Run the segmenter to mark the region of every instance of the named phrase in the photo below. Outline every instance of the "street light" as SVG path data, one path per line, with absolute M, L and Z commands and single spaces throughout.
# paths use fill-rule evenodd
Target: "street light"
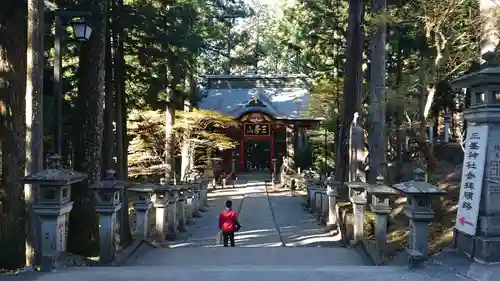
M 75 38 L 79 41 L 89 41 L 92 31 L 92 27 L 87 22 L 91 16 L 91 12 L 64 10 L 56 10 L 55 13 L 54 61 L 54 107 L 55 113 L 53 137 L 53 152 L 62 156 L 62 120 L 63 122 L 62 113 L 62 101 L 63 97 L 62 92 L 62 81 L 61 77 L 62 61 L 62 53 L 61 42 L 65 28 L 69 25 L 71 25 L 74 31 Z
M 74 20 L 70 22 L 70 24 L 73 30 L 75 37 L 78 41 L 85 42 L 89 40 L 92 32 L 92 26 L 84 20 L 80 19 L 76 20 Z

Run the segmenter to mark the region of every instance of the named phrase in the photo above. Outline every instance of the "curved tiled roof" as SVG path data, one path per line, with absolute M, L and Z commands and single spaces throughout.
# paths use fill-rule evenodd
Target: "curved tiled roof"
M 224 88 L 222 89 L 208 89 L 204 90 L 204 96 L 199 105 L 201 109 L 211 110 L 215 110 L 223 114 L 235 117 L 238 117 L 249 111 L 260 111 L 271 115 L 279 119 L 289 119 L 300 118 L 307 110 L 309 99 L 309 94 L 308 90 L 301 88 L 252 88 L 248 89 L 238 88 Z M 266 107 L 248 106 L 248 103 L 256 98 Z

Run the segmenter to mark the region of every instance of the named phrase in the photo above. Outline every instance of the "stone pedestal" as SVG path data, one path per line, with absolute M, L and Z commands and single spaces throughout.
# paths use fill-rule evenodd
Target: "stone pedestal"
M 425 181 L 424 171 L 420 169 L 414 170 L 415 176 L 415 180 L 407 182 L 400 183 L 393 186 L 396 189 L 407 196 L 407 201 L 404 207 L 404 213 L 410 220 L 410 224 L 409 247 L 408 251 L 409 257 L 409 267 L 417 267 L 423 260 L 427 259 L 428 255 L 428 225 L 432 220 L 434 216 L 434 212 L 431 207 L 431 202 L 432 196 L 438 196 L 446 194 L 446 190 L 441 190 Z
M 231 172 L 233 176 L 236 174 L 236 159 L 233 157 L 231 160 Z
M 327 190 L 325 188 L 322 190 L 321 209 L 321 216 L 320 220 L 322 224 L 323 223 L 326 224 L 327 218 L 328 220 L 329 205 L 329 198 L 327 194 Z
M 396 194 L 395 190 L 388 186 L 384 185 L 384 179 L 381 175 L 376 178 L 376 184 L 367 187 L 367 191 L 368 195 L 372 195 L 372 201 L 370 205 L 371 210 L 376 214 L 375 223 L 375 239 L 377 251 L 381 254 L 385 251 L 387 240 L 387 225 L 389 214 L 391 213 L 390 200 L 390 196 L 394 195 Z
M 117 213 L 122 207 L 121 195 L 124 188 L 124 183 L 116 180 L 114 170 L 107 171 L 106 179 L 91 186 L 91 189 L 94 190 L 97 200 L 96 207 L 96 211 L 99 215 L 99 237 L 100 235 L 99 244 L 99 255 L 101 264 L 108 264 L 114 262 L 117 247 L 116 238 L 118 229 L 117 226 Z
M 42 271 L 51 271 L 53 268 L 53 259 L 58 253 L 66 251 L 67 223 L 68 223 L 67 219 L 69 212 L 72 210 L 73 202 L 69 202 L 59 205 L 48 206 L 42 203 L 33 204 L 34 213 L 39 216 L 41 224 L 41 235 L 42 239 L 41 248 L 42 253 L 41 268 Z
M 67 223 L 67 219 L 74 203 L 70 201 L 71 193 L 71 184 L 82 181 L 86 178 L 85 174 L 62 168 L 60 155 L 54 155 L 48 158 L 49 168 L 33 175 L 29 175 L 21 180 L 22 183 L 29 184 L 38 185 L 39 189 L 39 197 L 36 203 L 32 206 L 35 214 L 39 217 L 41 224 L 41 254 L 41 271 L 48 272 L 52 271 L 55 265 L 53 263 L 54 258 L 58 253 L 66 251 Z
M 366 189 L 368 186 L 365 182 L 355 181 L 353 182 L 349 182 L 345 184 L 349 189 L 349 198 L 353 206 L 353 216 L 354 220 L 353 235 L 353 241 L 351 241 L 351 244 L 356 245 L 364 236 L 364 229 L 365 205 L 367 202 L 367 194 Z
M 162 242 L 165 240 L 165 236 L 167 225 L 167 209 L 168 201 L 166 193 L 164 186 L 160 186 L 155 192 L 155 197 L 153 203 L 154 208 L 155 206 L 155 228 L 156 238 L 158 242 Z
M 325 183 L 327 187 L 327 191 L 326 191 L 328 198 L 328 211 L 327 230 L 331 231 L 332 230 L 337 229 L 338 225 L 338 221 L 336 203 L 336 198 L 339 186 L 340 186 L 340 182 L 338 182 L 334 181 L 332 177 L 331 177 L 327 179 Z
M 186 224 L 188 224 L 188 225 L 192 223 L 193 213 L 193 209 L 194 193 L 192 188 L 189 188 L 186 194 L 186 208 L 185 206 L 186 214 Z
M 484 135 L 474 136 L 475 142 L 483 145 L 480 147 L 470 148 L 471 137 L 468 131 L 467 145 L 466 150 L 471 153 L 465 155 L 464 167 L 470 163 L 475 163 L 474 172 L 484 171 L 483 174 L 480 198 L 467 199 L 462 202 L 463 196 L 461 202 L 476 205 L 463 213 L 467 214 L 462 216 L 462 224 L 470 224 L 472 229 L 466 233 L 455 229 L 454 245 L 459 252 L 464 253 L 478 261 L 487 263 L 500 262 L 500 203 L 500 175 L 500 83 L 500 66 L 498 58 L 494 52 L 488 52 L 483 55 L 484 62 L 478 71 L 470 73 L 451 81 L 453 88 L 468 88 L 471 102 L 470 107 L 464 110 L 464 119 L 472 126 L 487 126 L 487 131 Z M 472 192 L 469 187 L 473 181 L 477 191 L 479 185 L 478 181 L 463 177 L 461 184 L 461 194 L 467 193 L 479 197 L 477 192 Z M 473 214 L 477 209 L 477 200 L 479 200 L 479 216 Z M 484 149 L 486 145 L 485 153 L 480 152 L 480 156 L 474 154 L 480 149 Z M 462 230 L 466 225 L 456 226 Z M 479 163 L 477 159 L 485 159 Z M 457 217 L 457 225 L 461 219 Z
M 186 194 L 187 190 L 184 188 L 180 188 L 182 189 L 179 189 L 177 204 L 176 203 L 177 208 L 176 212 L 177 212 L 178 223 L 177 230 L 181 232 L 185 232 L 187 231 L 185 210 L 186 198 Z
M 200 203 L 199 205 L 200 197 L 200 184 L 201 183 L 197 182 L 195 187 L 193 190 L 193 206 L 192 210 L 193 214 L 192 213 L 193 217 L 201 217 L 200 210 Z
M 317 188 L 317 186 L 311 182 L 308 181 L 308 198 L 309 212 L 310 214 L 314 214 L 315 213 L 316 205 L 316 199 L 315 195 Z
M 157 186 L 153 184 L 149 183 L 142 183 L 134 185 L 128 188 L 127 191 L 134 194 L 134 201 L 133 205 L 136 215 L 135 237 L 139 239 L 146 239 L 148 235 L 149 221 L 148 219 L 149 215 L 149 211 L 152 204 L 151 196 Z
M 272 159 L 272 164 L 273 170 L 271 175 L 272 177 L 272 183 L 275 184 L 277 180 L 277 159 L 275 158 Z
M 322 200 L 322 191 L 320 188 L 316 188 L 314 194 L 313 214 L 319 218 L 321 216 Z
M 211 184 L 210 181 L 206 181 L 204 185 L 203 194 L 203 206 L 204 208 L 208 208 L 209 207 L 208 198 L 208 189 L 209 185 L 213 185 L 215 188 L 215 184 L 214 186 L 212 182 Z
M 179 198 L 179 192 L 178 188 L 170 187 L 167 192 L 167 218 L 168 216 L 167 223 L 167 239 L 172 240 L 174 240 L 176 237 L 178 229 L 177 218 L 177 212 L 178 208 L 177 206 L 177 202 Z

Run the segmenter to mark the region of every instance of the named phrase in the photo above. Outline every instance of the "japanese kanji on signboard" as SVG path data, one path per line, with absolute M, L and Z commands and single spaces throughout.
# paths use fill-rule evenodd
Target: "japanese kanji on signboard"
M 270 135 L 270 124 L 244 124 L 244 129 L 245 135 L 250 136 L 266 136 Z
M 480 126 L 472 126 L 468 128 L 465 155 L 463 165 L 460 193 L 460 197 L 455 228 L 460 231 L 470 235 L 476 235 L 477 221 L 479 210 L 479 205 L 481 197 L 481 193 L 484 173 L 488 135 L 488 126 L 482 125 Z

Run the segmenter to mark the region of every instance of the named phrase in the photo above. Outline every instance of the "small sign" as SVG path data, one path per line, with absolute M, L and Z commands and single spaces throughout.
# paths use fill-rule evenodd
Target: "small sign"
M 244 131 L 246 136 L 269 136 L 270 134 L 270 124 L 244 124 Z
M 466 148 L 464 158 L 461 184 L 460 191 L 460 198 L 458 208 L 455 228 L 460 231 L 473 236 L 476 234 L 477 225 L 483 180 L 487 144 L 489 129 L 485 124 L 480 126 L 470 126 L 467 131 L 467 135 Z
M 452 123 L 452 114 L 450 112 L 446 112 L 444 115 L 444 123 Z

